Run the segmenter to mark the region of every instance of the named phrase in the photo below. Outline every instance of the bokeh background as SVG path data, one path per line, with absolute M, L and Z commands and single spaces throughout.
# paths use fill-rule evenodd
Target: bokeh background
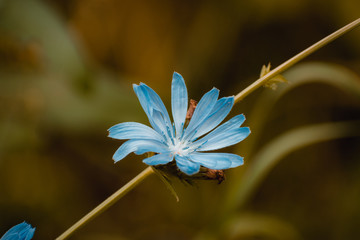
M 117 164 L 112 163 L 112 154 L 122 142 L 107 138 L 107 129 L 118 122 L 133 121 L 149 124 L 132 89 L 132 83 L 145 82 L 159 93 L 166 105 L 170 107 L 170 84 L 173 71 L 181 73 L 186 81 L 190 97 L 197 100 L 214 86 L 221 90 L 221 96 L 235 95 L 258 78 L 262 65 L 271 62 L 272 66 L 276 66 L 342 26 L 359 17 L 360 2 L 356 0 L 266 0 L 189 1 L 67 0 L 0 0 L 0 235 L 12 226 L 25 220 L 37 228 L 34 239 L 54 239 L 93 208 L 145 168 L 141 156 L 131 155 Z M 246 125 L 253 129 L 250 137 L 235 147 L 225 149 L 245 157 L 245 166 L 226 171 L 227 179 L 220 185 L 215 182 L 199 182 L 194 186 L 186 186 L 174 178 L 173 182 L 180 199 L 178 203 L 165 186 L 154 174 L 108 210 L 73 235 L 70 239 L 180 239 L 357 239 L 360 235 L 360 140 L 359 136 L 360 104 L 360 29 L 356 29 L 322 49 L 283 74 L 290 83 L 279 85 L 278 90 L 260 89 L 235 106 L 231 114 L 244 113 L 247 117 Z

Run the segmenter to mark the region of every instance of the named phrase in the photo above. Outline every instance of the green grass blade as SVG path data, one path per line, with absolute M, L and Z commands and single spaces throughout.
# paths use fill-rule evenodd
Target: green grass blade
M 225 239 L 241 239 L 249 237 L 258 237 L 260 236 L 266 239 L 291 240 L 298 240 L 303 239 L 298 232 L 293 226 L 286 222 L 271 216 L 264 215 L 251 213 L 244 213 L 240 215 L 235 217 L 225 225 L 224 231 Z
M 250 166 L 246 170 L 240 181 L 233 185 L 226 203 L 224 214 L 229 213 L 237 208 L 242 207 L 249 199 L 269 173 L 279 162 L 283 158 L 290 153 L 310 145 L 326 141 L 356 136 L 360 136 L 360 121 L 345 121 L 347 122 L 328 123 L 316 124 L 298 128 L 287 132 L 276 138 L 263 147 L 253 158 Z

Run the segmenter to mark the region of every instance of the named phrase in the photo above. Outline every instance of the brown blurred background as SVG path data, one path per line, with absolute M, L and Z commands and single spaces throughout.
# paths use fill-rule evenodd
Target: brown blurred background
M 145 82 L 161 96 L 166 106 L 170 107 L 170 87 L 173 70 L 181 73 L 186 81 L 190 98 L 197 99 L 214 86 L 221 90 L 221 96 L 235 95 L 252 82 L 257 79 L 262 65 L 270 62 L 275 67 L 302 50 L 346 24 L 359 17 L 360 2 L 355 0 L 296 0 L 190 1 L 64 0 L 1 0 L 0 5 L 0 235 L 13 225 L 25 220 L 37 228 L 34 239 L 54 239 L 89 211 L 145 168 L 141 156 L 131 155 L 117 164 L 112 163 L 112 155 L 121 142 L 107 138 L 107 129 L 117 123 L 127 121 L 148 122 L 132 89 L 132 83 Z M 267 107 L 258 100 L 265 93 L 271 99 L 276 98 L 277 91 L 262 88 L 235 106 L 232 115 L 244 113 L 253 132 L 251 136 L 237 147 L 227 149 L 245 157 L 245 167 L 227 171 L 227 180 L 219 185 L 214 182 L 200 182 L 194 188 L 173 180 L 181 201 L 177 203 L 165 186 L 156 176 L 152 176 L 107 211 L 76 233 L 72 239 L 291 239 L 338 239 L 357 239 L 360 235 L 360 188 L 359 129 L 352 124 L 353 133 L 341 138 L 310 145 L 284 155 L 243 205 L 232 208 L 231 214 L 224 213 L 225 198 L 232 200 L 238 184 L 257 152 L 279 135 L 293 129 L 311 124 L 360 120 L 360 96 L 356 85 L 360 71 L 360 29 L 356 29 L 317 52 L 305 60 L 308 65 L 298 65 L 285 76 L 291 84 L 293 76 L 309 82 L 290 91 L 272 106 L 270 114 L 262 118 L 256 117 L 255 110 Z M 354 82 L 354 92 L 337 87 L 330 80 Z M 231 223 L 234 213 L 242 219 L 239 223 Z M 328 83 L 324 84 L 315 81 L 325 75 Z M 260 123 L 263 127 L 260 133 L 256 128 Z

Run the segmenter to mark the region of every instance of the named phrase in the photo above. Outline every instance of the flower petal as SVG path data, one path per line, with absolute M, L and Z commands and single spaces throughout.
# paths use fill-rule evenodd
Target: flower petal
M 193 153 L 189 155 L 189 157 L 192 161 L 200 163 L 201 165 L 211 169 L 219 170 L 224 169 L 231 168 L 239 166 L 243 164 L 243 159 L 242 157 L 235 154 L 225 153 Z
M 172 113 L 173 115 L 174 123 L 176 131 L 176 135 L 179 137 L 181 136 L 186 117 L 188 105 L 188 96 L 186 86 L 183 77 L 179 74 L 175 72 L 174 72 L 172 81 L 171 94 Z
M 185 130 L 184 138 L 186 139 L 193 136 L 190 135 L 194 134 L 195 129 L 209 114 L 212 110 L 217 101 L 218 96 L 219 94 L 219 90 L 215 88 L 213 88 L 213 89 L 206 93 L 201 99 L 196 107 L 196 108 L 188 126 Z
M 162 116 L 161 112 L 160 112 L 155 109 L 153 109 L 152 118 L 153 123 L 157 125 L 159 128 L 160 133 L 166 141 L 167 142 L 171 142 L 173 141 L 172 132 L 172 127 L 170 130 L 170 127 L 164 122 L 164 118 Z
M 28 231 L 24 240 L 31 240 L 33 237 L 35 230 L 35 228 L 33 228 Z
M 25 222 L 23 222 L 21 223 L 16 225 L 11 228 L 4 234 L 2 238 L 3 238 L 11 234 L 18 233 L 21 231 L 28 229 L 29 229 L 30 226 Z
M 170 131 L 171 135 L 167 137 L 171 137 L 174 135 L 170 119 L 167 111 L 161 99 L 154 90 L 153 90 L 145 84 L 141 83 L 140 84 L 140 85 L 133 84 L 133 87 L 135 92 L 139 99 L 140 103 L 148 117 L 149 121 L 152 126 L 157 132 L 161 133 L 162 131 L 161 129 L 167 128 L 171 130 Z M 160 112 L 162 117 L 164 122 L 166 126 L 156 125 L 160 123 L 154 123 L 153 118 L 153 113 L 155 112 Z
M 151 112 L 147 110 L 151 107 L 147 106 L 150 104 L 147 99 L 146 95 L 143 90 L 143 88 L 139 85 L 133 84 L 133 88 L 135 93 L 137 96 L 142 107 L 148 118 L 151 125 L 157 132 L 161 134 L 161 131 L 159 127 L 153 122 L 152 117 L 152 110 Z
M 135 122 L 126 122 L 115 125 L 108 129 L 109 133 L 109 137 L 122 140 L 123 139 L 149 139 L 161 141 L 164 141 L 163 137 L 157 132 L 153 129 L 143 124 Z
M 144 163 L 152 166 L 153 165 L 166 164 L 172 161 L 174 158 L 173 154 L 169 153 L 159 153 L 161 154 L 157 154 L 151 157 L 147 158 L 143 160 Z
M 205 136 L 201 139 L 196 142 L 200 141 L 204 142 L 213 137 L 229 130 L 236 129 L 240 127 L 245 120 L 245 116 L 242 114 L 235 116 L 226 122 L 217 127 L 217 128 Z
M 175 155 L 175 157 L 176 163 L 179 169 L 183 172 L 188 175 L 192 175 L 198 173 L 200 169 L 200 164 L 195 162 L 193 162 L 187 158 L 183 156 L 177 155 Z
M 222 132 L 218 134 L 211 137 L 198 148 L 197 151 L 206 151 L 219 149 L 233 145 L 241 141 L 247 137 L 250 133 L 250 129 L 247 127 L 242 127 L 240 128 L 234 129 Z
M 200 146 L 209 141 L 209 139 L 213 138 L 224 133 L 225 132 L 230 130 L 239 128 L 245 120 L 245 115 L 244 117 L 243 113 L 232 118 L 226 122 L 217 127 L 217 128 L 205 136 L 200 139 L 195 141 L 191 144 L 191 148 L 194 149 L 198 149 L 199 147 Z
M 168 148 L 167 146 L 161 142 L 153 140 L 133 139 L 134 140 L 129 140 L 122 144 L 118 149 L 113 156 L 114 161 L 116 162 L 121 160 L 125 157 L 132 152 L 135 152 L 135 154 L 140 155 L 146 152 L 154 152 L 158 153 L 165 152 L 169 149 Z
M 151 106 L 155 108 L 157 111 L 161 112 L 165 122 L 169 128 L 173 131 L 171 121 L 167 110 L 164 104 L 158 94 L 151 88 L 145 84 L 141 83 L 140 85 L 142 86 L 145 92 L 148 97 L 148 101 L 152 103 Z
M 9 230 L 2 236 L 1 240 L 11 240 L 15 239 L 24 240 L 29 240 L 33 237 L 35 230 L 35 228 L 32 228 L 31 225 L 26 223 L 27 222 L 23 222 L 21 223 L 16 225 Z
M 205 120 L 200 124 L 196 130 L 196 134 L 192 137 L 192 141 L 193 141 L 197 138 L 210 131 L 214 128 L 220 123 L 221 123 L 231 110 L 234 103 L 234 97 L 224 97 L 217 101 L 211 112 Z

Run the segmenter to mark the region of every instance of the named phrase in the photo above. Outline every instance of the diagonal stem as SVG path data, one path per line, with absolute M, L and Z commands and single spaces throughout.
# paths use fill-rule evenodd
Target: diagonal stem
M 285 62 L 274 69 L 262 77 L 257 80 L 249 86 L 235 96 L 235 103 L 239 102 L 249 94 L 277 75 L 286 70 L 298 62 L 319 49 L 348 32 L 352 30 L 360 25 L 360 18 L 359 18 L 345 26 L 324 38 L 306 49 Z
M 149 166 L 129 182 L 109 197 L 90 212 L 87 214 L 57 238 L 55 239 L 58 240 L 62 240 L 67 238 L 77 230 L 84 225 L 101 213 L 111 206 L 118 200 L 121 198 L 141 182 L 147 177 L 153 173 L 154 173 L 153 169 Z

